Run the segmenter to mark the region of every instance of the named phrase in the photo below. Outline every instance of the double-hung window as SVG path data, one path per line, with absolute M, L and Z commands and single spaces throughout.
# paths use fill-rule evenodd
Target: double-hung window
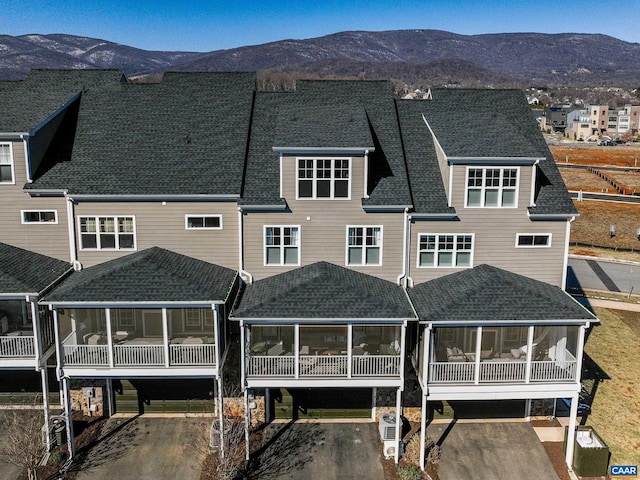
M 378 226 L 347 226 L 347 248 L 346 261 L 347 265 L 381 265 L 382 259 L 382 227 Z
M 14 170 L 13 157 L 12 147 L 11 143 L 0 143 L 0 184 L 15 184 Z
M 419 234 L 418 245 L 418 267 L 451 267 L 464 268 L 472 266 L 473 246 L 473 234 Z
M 128 216 L 83 216 L 79 218 L 79 225 L 81 249 L 86 250 L 135 250 L 135 230 L 134 217 Z
M 349 199 L 350 195 L 350 158 L 298 158 L 297 175 L 297 197 L 303 199 Z
M 519 172 L 518 168 L 481 168 L 469 167 L 467 171 L 467 178 L 466 207 L 517 207 L 518 177 Z
M 265 248 L 264 259 L 265 265 L 299 265 L 299 226 L 266 226 L 264 231 L 265 241 Z

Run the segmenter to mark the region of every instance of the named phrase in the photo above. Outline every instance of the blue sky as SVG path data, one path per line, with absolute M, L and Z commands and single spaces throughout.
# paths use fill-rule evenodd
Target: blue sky
M 539 0 L 535 2 L 516 0 L 356 0 L 345 2 L 330 0 L 265 0 L 261 1 L 189 0 L 170 2 L 163 0 L 0 0 L 0 34 L 17 35 L 33 33 L 65 33 L 99 38 L 149 50 L 211 51 L 286 39 L 310 38 L 348 30 L 438 29 L 462 34 L 517 32 L 566 33 L 601 33 L 632 42 L 640 42 L 639 6 L 637 0 L 585 0 L 577 2 Z

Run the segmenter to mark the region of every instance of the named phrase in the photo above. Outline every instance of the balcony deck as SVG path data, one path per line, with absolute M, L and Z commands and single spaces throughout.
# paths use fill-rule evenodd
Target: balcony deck
M 35 355 L 35 337 L 32 335 L 2 335 L 0 338 L 0 358 L 8 358 L 12 359 L 23 358 L 33 358 Z

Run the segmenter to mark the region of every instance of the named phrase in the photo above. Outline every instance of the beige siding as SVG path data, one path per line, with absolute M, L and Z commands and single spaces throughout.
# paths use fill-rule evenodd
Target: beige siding
M 454 170 L 453 188 L 454 194 L 453 199 L 459 221 L 415 221 L 411 223 L 410 271 L 413 282 L 417 284 L 461 270 L 457 268 L 421 268 L 417 266 L 418 235 L 422 233 L 432 233 L 475 234 L 474 242 L 473 265 L 488 264 L 552 284 L 561 286 L 563 275 L 567 221 L 531 221 L 527 215 L 530 198 L 531 178 L 531 167 L 520 167 L 518 208 L 464 208 L 466 167 L 457 166 Z M 552 235 L 551 248 L 516 248 L 516 237 L 518 233 L 548 233 Z
M 326 261 L 342 266 L 346 266 L 346 246 L 347 226 L 382 226 L 382 266 L 349 266 L 354 270 L 395 282 L 402 271 L 403 237 L 403 213 L 365 213 L 361 206 L 361 199 L 364 193 L 364 160 L 360 157 L 353 160 L 351 174 L 351 200 L 296 200 L 296 163 L 294 157 L 283 158 L 283 192 L 291 211 L 290 213 L 250 213 L 244 216 L 244 248 L 245 268 L 256 280 L 297 268 L 293 266 L 264 266 L 264 226 L 300 226 L 300 265 L 304 266 L 319 261 Z
M 158 202 L 99 203 L 85 202 L 77 204 L 75 210 L 78 251 L 78 260 L 86 267 L 100 263 L 132 253 L 132 250 L 114 251 L 80 250 L 78 217 L 88 215 L 135 216 L 136 247 L 137 251 L 157 246 L 198 259 L 237 270 L 238 266 L 238 211 L 236 202 L 200 202 L 196 203 L 178 202 Z M 185 214 L 222 214 L 222 230 L 185 230 Z
M 27 181 L 23 141 L 16 141 L 12 143 L 15 178 L 15 185 L 0 184 L 0 197 L 2 201 L 2 207 L 0 211 L 0 242 L 5 243 L 66 261 L 70 261 L 66 203 L 65 199 L 60 197 L 38 198 L 32 198 L 24 192 L 23 187 Z M 41 224 L 22 224 L 21 210 L 57 210 L 58 224 L 51 223 Z
M 436 148 L 435 148 L 439 166 L 446 195 L 448 200 L 450 193 L 450 168 L 448 164 L 446 156 L 440 145 L 436 143 Z

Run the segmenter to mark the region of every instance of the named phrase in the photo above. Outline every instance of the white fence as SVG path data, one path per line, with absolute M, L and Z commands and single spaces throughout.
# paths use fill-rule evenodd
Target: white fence
M 9 335 L 0 337 L 0 357 L 9 357 L 13 358 L 20 357 L 32 357 L 35 355 L 35 351 L 34 344 L 35 346 L 34 336 L 13 336 Z

